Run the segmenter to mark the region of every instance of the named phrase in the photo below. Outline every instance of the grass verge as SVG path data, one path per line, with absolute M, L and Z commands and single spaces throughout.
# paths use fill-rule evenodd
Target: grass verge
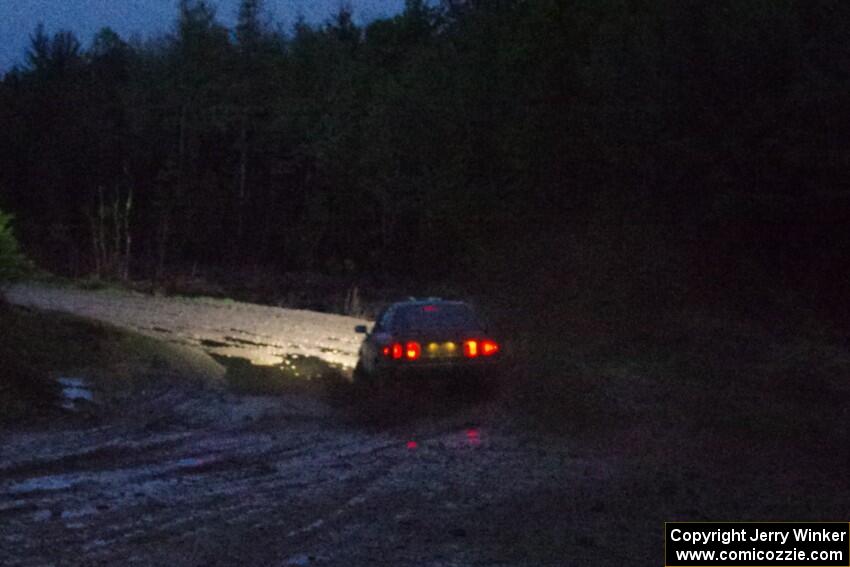
M 164 381 L 196 386 L 209 386 L 223 383 L 224 368 L 205 354 L 195 349 L 160 341 L 105 324 L 66 314 L 10 306 L 0 303 L 0 328 L 4 329 L 0 346 L 0 422 L 14 422 L 57 414 L 59 391 L 57 383 L 59 377 L 83 378 L 95 393 L 97 399 L 104 408 Z

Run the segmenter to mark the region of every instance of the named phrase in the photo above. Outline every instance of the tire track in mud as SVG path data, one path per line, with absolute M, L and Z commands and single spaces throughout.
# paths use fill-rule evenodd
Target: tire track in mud
M 287 532 L 287 538 L 299 541 L 310 538 L 319 526 L 335 524 L 365 499 L 364 492 L 390 474 L 404 457 L 403 440 L 390 436 L 307 428 L 300 437 L 294 430 L 281 441 L 271 442 L 272 433 L 218 432 L 183 436 L 150 444 L 128 445 L 113 454 L 122 458 L 110 460 L 109 445 L 86 448 L 82 452 L 42 461 L 44 468 L 38 469 L 38 460 L 6 466 L 7 471 L 39 473 L 43 479 L 60 462 L 77 462 L 86 475 L 76 481 L 49 491 L 23 491 L 17 494 L 16 512 L 29 518 L 17 518 L 18 525 L 26 525 L 44 537 L 61 531 L 68 546 L 96 557 L 116 546 L 144 546 L 148 542 L 170 544 L 221 523 L 251 529 L 261 524 Z M 100 456 L 107 460 L 99 473 L 95 465 Z M 159 462 L 154 466 L 143 466 L 155 454 Z M 6 476 L 3 493 L 14 493 Z M 293 508 L 299 512 L 295 517 L 286 513 Z
M 77 450 L 24 458 L 4 465 L 0 477 L 0 493 L 15 499 L 7 511 L 20 513 L 35 510 L 48 510 L 60 504 L 64 507 L 76 508 L 77 494 L 97 493 L 101 500 L 111 501 L 110 509 L 129 505 L 131 509 L 136 507 L 124 492 L 136 490 L 143 496 L 157 496 L 167 499 L 172 507 L 194 510 L 218 510 L 212 503 L 238 497 L 231 508 L 232 512 L 243 510 L 262 514 L 266 507 L 244 497 L 257 493 L 275 495 L 320 485 L 327 480 L 345 480 L 339 470 L 355 470 L 358 465 L 336 468 L 335 463 L 378 451 L 398 443 L 382 439 L 375 443 L 340 435 L 334 430 L 316 431 L 316 423 L 307 423 L 288 431 L 279 441 L 277 431 L 253 432 L 241 430 L 170 435 L 144 443 L 109 443 L 78 447 Z M 190 513 L 186 522 L 206 521 L 202 512 L 199 519 Z M 328 479 L 322 471 L 336 471 L 333 479 Z M 196 483 L 204 488 L 200 493 L 191 489 Z M 186 485 L 190 490 L 179 490 L 179 485 Z M 316 470 L 314 474 L 305 475 L 305 470 Z M 176 515 L 178 522 L 184 513 L 179 511 Z M 129 520 L 127 526 L 133 525 L 136 520 Z M 163 517 L 155 522 L 161 525 Z
M 98 539 L 110 545 L 125 543 L 132 546 L 155 542 L 159 546 L 199 537 L 212 526 L 228 525 L 228 530 L 253 529 L 259 526 L 285 533 L 298 529 L 294 526 L 312 516 L 316 511 L 334 507 L 341 498 L 356 503 L 356 497 L 364 491 L 364 487 L 387 473 L 383 471 L 386 462 L 373 456 L 381 447 L 369 447 L 368 453 L 350 454 L 345 459 L 357 459 L 341 476 L 337 470 L 332 474 L 328 473 L 339 454 L 339 443 L 331 440 L 315 448 L 320 455 L 312 458 L 294 457 L 289 447 L 281 452 L 282 461 L 272 455 L 262 461 L 275 471 L 264 470 L 262 475 L 252 474 L 243 465 L 198 471 L 184 471 L 192 478 L 181 493 L 170 498 L 168 507 L 144 505 L 134 514 L 131 509 L 129 516 L 142 517 L 142 523 L 135 519 L 112 525 L 109 534 L 101 534 Z
M 567 454 L 545 456 L 524 451 L 517 440 L 494 433 L 484 424 L 475 438 L 467 437 L 470 422 L 459 416 L 378 432 L 316 422 L 284 423 L 196 430 L 169 445 L 137 446 L 140 455 L 125 455 L 91 477 L 90 482 L 44 494 L 21 495 L 16 510 L 0 530 L 0 538 L 24 566 L 58 560 L 52 551 L 33 542 L 52 541 L 68 557 L 78 557 L 91 564 L 142 561 L 147 564 L 285 564 L 311 558 L 310 564 L 346 564 L 375 562 L 385 557 L 403 558 L 397 548 L 421 531 L 429 541 L 442 541 L 447 529 L 462 534 L 464 514 L 499 500 L 505 472 L 529 467 L 543 472 L 564 464 Z M 142 462 L 146 450 L 163 460 L 154 471 L 144 466 L 121 479 L 110 466 Z M 541 472 L 531 472 L 513 482 L 513 490 L 525 490 L 539 481 Z M 416 549 L 415 554 L 448 553 L 445 547 Z M 98 455 L 96 446 L 78 448 L 86 455 Z M 406 445 L 411 435 L 419 441 L 415 450 Z M 547 458 L 553 463 L 545 467 L 534 466 Z M 432 523 L 430 517 L 442 518 L 446 525 Z
M 160 439 L 139 445 L 128 444 L 124 442 L 110 443 L 80 452 L 69 453 L 58 456 L 51 456 L 6 466 L 0 466 L 0 482 L 29 477 L 36 473 L 45 476 L 62 473 L 75 472 L 96 471 L 103 468 L 103 462 L 132 461 L 133 466 L 142 466 L 157 462 L 156 454 L 178 446 L 188 435 L 173 435 L 164 439 Z M 140 451 L 145 453 L 141 456 Z

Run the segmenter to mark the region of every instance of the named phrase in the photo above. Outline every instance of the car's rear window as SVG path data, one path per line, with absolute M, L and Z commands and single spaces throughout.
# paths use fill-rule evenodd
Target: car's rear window
M 477 329 L 480 325 L 478 318 L 470 306 L 463 304 L 421 304 L 399 307 L 393 319 L 393 327 L 400 331 L 423 331 L 453 329 Z

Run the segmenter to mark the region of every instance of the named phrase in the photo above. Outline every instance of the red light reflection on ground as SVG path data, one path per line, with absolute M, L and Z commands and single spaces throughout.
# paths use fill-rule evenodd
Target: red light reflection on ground
M 413 440 L 409 441 L 408 441 L 406 445 L 408 449 L 412 450 L 418 448 L 418 443 L 415 441 L 411 441 Z
M 480 433 L 478 429 L 472 428 L 466 431 L 466 436 L 470 445 L 476 446 L 480 444 L 481 440 L 480 439 Z

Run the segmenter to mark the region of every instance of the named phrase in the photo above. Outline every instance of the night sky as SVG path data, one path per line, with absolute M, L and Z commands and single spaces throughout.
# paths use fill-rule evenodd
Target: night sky
M 49 34 L 64 28 L 73 31 L 84 45 L 88 46 L 93 35 L 102 27 L 109 26 L 126 39 L 135 33 L 145 37 L 169 31 L 176 15 L 177 0 L 0 0 L 0 72 L 7 71 L 13 64 L 24 62 L 24 54 L 29 44 L 29 36 L 39 22 L 43 22 Z M 344 4 L 352 7 L 357 21 L 361 22 L 392 14 L 403 8 L 404 0 L 275 0 L 265 0 L 266 10 L 274 22 L 289 28 L 300 14 L 312 23 L 324 21 Z M 229 26 L 234 22 L 239 0 L 213 0 L 209 3 L 216 5 L 219 20 Z

